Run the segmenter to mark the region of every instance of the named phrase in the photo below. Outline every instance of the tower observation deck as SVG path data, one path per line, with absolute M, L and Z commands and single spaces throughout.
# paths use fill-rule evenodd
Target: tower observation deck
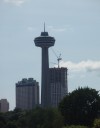
M 55 41 L 54 37 L 49 36 L 48 32 L 45 32 L 45 24 L 44 27 L 44 31 L 43 33 L 42 31 L 40 36 L 35 38 L 34 40 L 35 44 L 37 47 L 41 47 L 42 49 L 42 70 L 41 85 L 41 103 L 42 107 L 46 108 L 49 107 L 50 107 L 51 101 L 50 95 L 50 91 L 49 76 L 49 57 L 48 48 L 52 46 L 54 46 L 55 42 Z

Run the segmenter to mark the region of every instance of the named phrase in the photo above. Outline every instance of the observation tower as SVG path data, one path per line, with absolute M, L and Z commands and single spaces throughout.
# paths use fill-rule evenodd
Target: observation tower
M 34 40 L 35 44 L 37 47 L 41 47 L 42 49 L 42 69 L 41 84 L 41 104 L 43 108 L 45 108 L 50 107 L 51 103 L 50 91 L 49 76 L 49 55 L 48 51 L 49 47 L 50 47 L 54 46 L 55 42 L 55 41 L 54 37 L 49 36 L 48 32 L 45 32 L 45 23 L 44 25 L 44 31 L 43 33 L 42 31 L 40 36 L 35 38 Z

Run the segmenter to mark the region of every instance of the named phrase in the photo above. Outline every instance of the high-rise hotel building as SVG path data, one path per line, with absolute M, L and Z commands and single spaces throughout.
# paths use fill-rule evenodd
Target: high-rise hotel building
M 67 68 L 49 68 L 49 75 L 50 79 L 49 79 L 51 90 L 51 107 L 57 107 L 60 101 L 67 95 L 68 91 L 68 86 L 67 82 L 68 84 L 67 77 Z
M 22 79 L 22 81 L 20 81 L 17 83 L 16 84 L 16 108 L 20 108 L 24 110 L 27 109 L 25 110 L 31 109 L 39 105 L 39 83 L 35 80 L 32 78 L 28 78 L 30 79 Z

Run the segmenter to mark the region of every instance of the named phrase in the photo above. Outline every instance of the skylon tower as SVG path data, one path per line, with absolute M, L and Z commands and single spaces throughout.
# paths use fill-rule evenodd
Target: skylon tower
M 51 99 L 50 90 L 51 90 L 49 82 L 49 57 L 48 48 L 52 46 L 54 46 L 55 41 L 54 37 L 49 36 L 48 32 L 45 32 L 45 23 L 44 26 L 44 31 L 43 33 L 42 31 L 40 36 L 35 38 L 34 40 L 35 44 L 37 47 L 41 47 L 42 49 L 42 70 L 41 85 L 41 103 L 42 107 L 47 108 L 45 107 L 50 107 L 51 103 Z

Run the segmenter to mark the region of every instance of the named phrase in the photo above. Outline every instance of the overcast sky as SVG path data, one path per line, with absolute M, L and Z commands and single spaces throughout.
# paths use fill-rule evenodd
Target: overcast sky
M 58 57 L 61 52 L 62 60 L 60 66 L 68 67 L 68 89 L 70 92 L 80 86 L 85 87 L 83 86 L 88 86 L 97 90 L 100 90 L 100 0 L 41 0 L 0 0 L 0 99 L 7 98 L 10 103 L 10 109 L 13 109 L 15 106 L 15 84 L 23 78 L 27 78 L 32 77 L 40 83 L 41 81 L 41 49 L 35 46 L 33 41 L 35 37 L 39 36 L 43 28 L 44 21 L 46 24 L 46 31 L 48 31 L 50 36 L 55 37 L 56 41 L 53 49 L 56 53 Z M 51 48 L 50 48 L 49 52 L 50 56 L 50 67 L 54 67 L 55 63 L 57 63 L 57 59 Z

